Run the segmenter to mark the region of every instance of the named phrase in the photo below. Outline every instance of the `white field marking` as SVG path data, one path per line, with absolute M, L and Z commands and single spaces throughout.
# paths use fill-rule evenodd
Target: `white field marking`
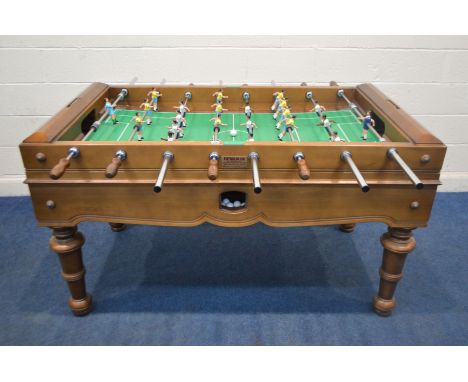
M 298 131 L 297 127 L 295 127 L 294 130 L 296 134 L 298 142 L 302 142 L 301 141 Z
M 343 134 L 345 138 L 349 143 L 350 141 L 350 140 L 346 133 L 345 132 L 341 127 L 340 124 L 337 123 L 337 126 Z
M 124 134 L 126 130 L 130 124 L 130 122 L 128 122 L 122 132 L 119 136 L 117 140 L 117 141 L 121 141 L 120 140 Z

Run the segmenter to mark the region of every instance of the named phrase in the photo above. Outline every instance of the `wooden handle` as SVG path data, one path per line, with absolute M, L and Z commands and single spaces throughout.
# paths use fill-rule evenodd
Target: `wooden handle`
M 208 172 L 208 177 L 210 180 L 214 180 L 217 179 L 218 175 L 218 160 L 214 159 L 211 159 L 209 163 Z
M 112 178 L 116 176 L 119 169 L 122 163 L 122 160 L 116 157 L 114 157 L 111 162 L 107 167 L 105 172 L 105 176 L 108 178 Z
M 310 171 L 307 166 L 306 161 L 303 159 L 299 159 L 297 162 L 297 166 L 299 170 L 299 174 L 300 178 L 304 180 L 308 180 L 310 177 Z
M 70 160 L 66 158 L 61 158 L 57 164 L 53 167 L 49 173 L 50 178 L 56 180 L 60 178 L 64 174 L 65 170 L 69 167 L 70 163 Z

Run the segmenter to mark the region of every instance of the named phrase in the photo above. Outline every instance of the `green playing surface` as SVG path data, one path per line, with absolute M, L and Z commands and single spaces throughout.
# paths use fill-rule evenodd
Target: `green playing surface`
M 87 140 L 92 141 L 128 141 L 132 133 L 134 121 L 129 122 L 135 114 L 135 110 L 116 109 L 118 124 L 113 125 L 111 119 L 107 118 L 101 125 Z M 339 111 L 326 111 L 327 116 L 332 121 L 332 128 L 344 141 L 361 142 L 362 124 L 350 110 L 341 110 Z M 317 126 L 320 120 L 316 114 L 312 112 L 305 113 L 295 113 L 297 130 L 294 134 L 294 141 L 311 142 L 329 141 L 328 133 L 323 126 Z M 212 141 L 213 129 L 213 123 L 208 120 L 213 117 L 215 113 L 199 113 L 193 112 L 186 115 L 187 126 L 184 130 L 184 137 L 179 141 Z M 244 113 L 223 113 L 221 120 L 226 126 L 222 126 L 218 139 L 226 144 L 243 144 L 248 138 L 245 126 L 239 126 L 246 121 Z M 146 125 L 146 117 L 143 126 L 143 134 L 145 141 L 159 141 L 163 138 L 167 138 L 168 126 L 170 126 L 175 114 L 174 112 L 153 112 L 151 125 Z M 251 120 L 258 126 L 254 130 L 254 141 L 277 141 L 279 132 L 275 127 L 276 122 L 273 118 L 271 113 L 254 113 Z M 368 134 L 368 142 L 379 142 L 379 138 L 370 130 Z M 237 136 L 233 138 L 230 133 L 234 126 L 237 131 Z M 282 141 L 291 141 L 290 135 L 286 134 Z M 136 133 L 132 140 L 137 140 Z M 142 117 L 144 112 L 140 111 Z

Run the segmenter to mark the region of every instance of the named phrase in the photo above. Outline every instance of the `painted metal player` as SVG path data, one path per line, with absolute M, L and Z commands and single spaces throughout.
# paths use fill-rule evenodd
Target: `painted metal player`
M 326 111 L 326 108 L 323 106 L 319 104 L 317 100 L 314 100 L 314 107 L 311 111 L 310 109 L 311 112 L 315 112 L 318 117 L 321 118 L 324 111 Z
M 143 118 L 141 117 L 139 112 L 136 112 L 134 117 L 132 117 L 129 123 L 130 123 L 133 121 L 135 121 L 134 130 L 138 131 L 137 132 L 138 137 L 138 141 L 140 141 L 144 140 L 143 133 L 142 135 L 143 123 Z
M 213 135 L 213 141 L 217 141 L 218 140 L 217 137 L 220 131 L 222 125 L 223 126 L 228 126 L 227 124 L 223 124 L 221 118 L 217 117 L 214 117 L 209 120 L 210 122 L 213 121 L 214 121 L 213 130 L 214 134 Z
M 223 100 L 228 98 L 228 96 L 224 96 L 223 94 L 223 90 L 221 89 L 218 90 L 218 91 L 212 94 L 212 96 L 216 97 L 216 103 L 222 103 Z
M 175 106 L 172 108 L 176 109 L 176 113 L 180 113 L 181 116 L 183 121 L 183 127 L 186 127 L 186 113 L 191 111 L 187 106 L 186 104 L 187 100 L 185 102 L 181 101 L 180 102 L 178 106 Z
M 373 118 L 372 120 L 372 112 L 370 111 L 368 111 L 365 116 L 366 117 L 360 118 L 363 122 L 362 129 L 362 134 L 361 139 L 365 141 L 367 140 L 368 130 L 369 132 L 370 127 L 376 128 L 375 127 L 375 122 Z
M 215 109 L 216 117 L 221 117 L 221 114 L 224 112 L 228 111 L 228 109 L 224 109 L 222 106 L 222 103 L 217 103 L 213 104 L 209 107 L 214 107 Z
M 316 125 L 319 126 L 323 126 L 326 130 L 329 136 L 329 139 L 332 140 L 333 134 L 332 128 L 331 130 L 332 123 L 336 123 L 336 120 L 328 119 L 327 115 L 322 113 L 322 121 Z
M 111 118 L 113 122 L 114 125 L 120 122 L 116 119 L 116 113 L 114 108 L 110 102 L 108 98 L 105 98 L 105 109 L 108 114 Z
M 183 130 L 176 119 L 173 119 L 172 121 L 172 125 L 170 126 L 165 127 L 168 128 L 168 141 L 171 140 L 176 140 L 184 137 L 183 132 Z
M 340 138 L 337 131 L 333 131 L 332 134 L 331 141 L 334 142 L 346 142 L 346 141 Z
M 182 128 L 186 127 L 185 120 L 182 116 L 182 115 L 179 109 L 178 111 L 177 109 L 175 119 L 179 127 Z
M 247 102 L 244 109 L 245 116 L 248 118 L 251 118 L 252 116 L 253 111 L 252 111 L 251 107 L 248 102 Z
M 190 108 L 186 105 L 186 100 L 185 102 L 181 101 L 180 102 L 178 106 L 174 106 L 173 108 L 181 112 L 183 118 L 185 118 L 187 112 L 191 112 Z
M 151 118 L 153 110 L 152 111 L 152 106 L 149 99 L 147 98 L 142 102 L 144 103 L 140 104 L 139 108 L 144 110 L 144 113 L 142 119 L 144 120 L 146 117 L 146 121 L 147 125 L 150 125 L 152 123 L 152 119 Z
M 277 123 L 276 125 L 276 129 L 279 130 L 282 124 L 283 125 L 285 123 L 286 119 L 290 117 L 291 116 L 291 112 L 289 107 L 287 107 L 283 109 L 280 115 L 280 119 Z
M 285 108 L 289 108 L 288 107 L 287 99 L 285 98 L 280 101 L 278 106 L 273 116 L 273 119 L 276 120 L 277 120 L 278 115 L 282 113 Z
M 292 133 L 290 134 L 292 134 L 294 130 L 298 128 L 295 124 L 295 120 L 296 116 L 291 116 L 285 120 L 285 123 L 281 132 L 278 136 L 278 140 L 282 141 L 284 136 L 288 130 Z
M 248 115 L 246 122 L 245 123 L 241 123 L 240 126 L 246 126 L 246 129 L 249 137 L 249 141 L 254 141 L 254 134 L 253 132 L 254 130 L 257 126 L 251 119 Z
M 158 92 L 154 86 L 151 91 L 147 93 L 148 98 L 151 100 L 151 104 L 153 107 L 153 111 L 155 111 L 155 113 L 158 109 L 158 99 L 163 96 L 159 91 Z
M 284 90 L 279 91 L 272 94 L 275 98 L 274 102 L 271 108 L 272 113 L 275 109 L 276 111 L 281 101 L 284 100 L 285 96 L 284 95 Z

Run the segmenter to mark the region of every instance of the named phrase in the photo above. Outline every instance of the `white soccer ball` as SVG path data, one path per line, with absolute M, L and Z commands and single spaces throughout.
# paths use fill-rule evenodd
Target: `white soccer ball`
M 305 96 L 307 100 L 311 100 L 313 96 L 313 93 L 311 91 L 307 91 Z
M 237 208 L 241 206 L 241 202 L 239 201 L 234 201 L 233 206 Z
M 226 207 L 231 208 L 235 207 L 234 206 L 234 204 L 232 203 L 228 203 L 226 206 Z
M 231 131 L 230 129 L 230 133 L 231 137 L 233 137 L 237 136 L 237 132 L 238 133 L 236 129 L 232 129 Z
M 230 202 L 231 201 L 227 198 L 225 198 L 224 200 L 223 198 L 222 204 L 223 206 L 227 206 Z

